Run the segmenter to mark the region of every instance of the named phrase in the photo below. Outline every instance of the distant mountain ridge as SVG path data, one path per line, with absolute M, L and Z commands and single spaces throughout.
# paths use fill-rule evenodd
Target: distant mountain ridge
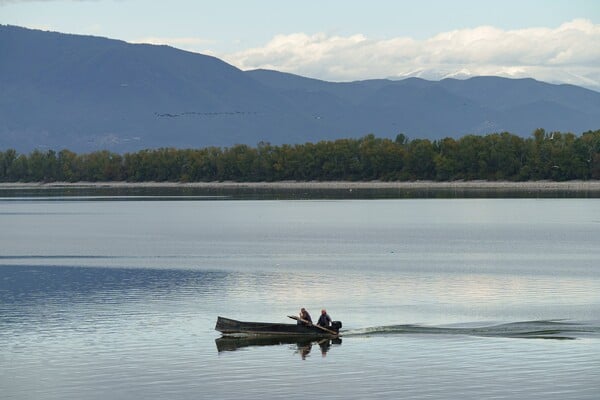
M 410 138 L 437 138 L 506 131 L 528 137 L 535 128 L 577 133 L 600 128 L 600 93 L 571 85 L 553 85 L 529 79 L 510 79 L 494 77 L 480 77 L 464 80 L 448 79 L 434 81 L 412 78 L 396 81 L 382 79 L 340 83 L 329 82 L 268 70 L 242 71 L 214 57 L 179 50 L 172 47 L 129 43 L 105 38 L 40 31 L 11 26 L 0 27 L 0 149 L 12 148 L 25 152 L 35 149 L 68 149 L 79 152 L 107 149 L 118 152 L 135 151 L 143 148 L 226 146 L 242 143 L 254 145 L 262 141 L 280 144 L 363 136 L 370 133 L 387 138 L 402 132 Z

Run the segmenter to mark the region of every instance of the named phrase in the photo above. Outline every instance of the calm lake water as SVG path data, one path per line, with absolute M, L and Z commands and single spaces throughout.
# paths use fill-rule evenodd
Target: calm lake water
M 411 199 L 359 200 L 225 200 L 217 198 L 53 197 L 11 197 L 0 198 L 0 381 L 1 399 L 227 399 L 304 398 L 343 399 L 598 399 L 600 392 L 600 199 Z M 294 322 L 286 318 L 304 305 L 316 318 L 321 307 L 344 324 L 342 342 L 272 343 L 221 340 L 214 327 L 218 315 L 249 321 Z

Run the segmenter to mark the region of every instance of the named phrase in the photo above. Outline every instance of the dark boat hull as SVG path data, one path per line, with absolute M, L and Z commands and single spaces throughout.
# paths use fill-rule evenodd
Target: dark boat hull
M 215 329 L 224 335 L 243 336 L 273 336 L 296 337 L 319 338 L 329 338 L 338 336 L 331 333 L 326 332 L 314 326 L 310 326 L 294 324 L 273 323 L 253 322 L 247 322 L 239 321 L 222 317 L 218 317 Z

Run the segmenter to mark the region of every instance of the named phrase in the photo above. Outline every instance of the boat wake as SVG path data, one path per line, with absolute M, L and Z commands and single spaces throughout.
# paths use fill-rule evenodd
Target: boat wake
M 314 344 L 319 346 L 323 355 L 332 347 L 339 347 L 342 343 L 342 338 L 346 339 L 404 335 L 427 335 L 445 337 L 456 335 L 501 338 L 572 340 L 588 338 L 600 339 L 600 321 L 590 322 L 577 322 L 562 320 L 538 320 L 498 324 L 485 326 L 470 324 L 466 324 L 447 326 L 431 326 L 407 324 L 372 327 L 339 331 L 341 338 L 331 339 L 325 338 L 321 339 L 293 336 L 269 336 L 253 335 L 241 337 L 229 336 L 223 336 L 215 340 L 219 353 L 237 350 L 248 347 L 271 346 L 292 345 L 295 352 L 300 352 L 303 359 L 307 356 Z
M 486 337 L 513 338 L 540 339 L 571 340 L 588 337 L 600 337 L 600 326 L 595 324 L 557 320 L 541 320 L 507 323 L 488 326 L 445 326 L 441 327 L 406 324 L 374 327 L 350 330 L 341 332 L 344 337 L 411 334 L 416 335 L 430 334 L 435 335 L 464 335 Z

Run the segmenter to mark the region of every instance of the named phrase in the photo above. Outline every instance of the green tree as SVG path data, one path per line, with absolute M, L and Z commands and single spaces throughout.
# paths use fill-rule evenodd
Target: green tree
M 10 181 L 11 179 L 9 175 L 14 162 L 17 158 L 17 152 L 13 149 L 9 149 L 4 152 L 0 152 L 0 181 Z
M 434 161 L 436 173 L 435 179 L 439 181 L 449 181 L 457 179 L 459 176 L 459 144 L 452 138 L 446 138 L 434 143 L 434 147 L 436 151 L 434 158 Z
M 58 163 L 55 151 L 49 150 L 45 152 L 35 149 L 29 156 L 27 180 L 40 182 L 55 181 L 56 179 L 58 168 Z
M 408 175 L 409 179 L 416 180 L 427 180 L 434 179 L 436 174 L 434 156 L 435 158 L 435 152 L 432 143 L 426 139 L 415 139 L 408 144 L 408 153 L 404 171 Z
M 75 182 L 82 180 L 82 167 L 80 157 L 77 156 L 77 154 L 68 150 L 64 149 L 58 153 L 58 174 L 57 179 L 61 181 Z

